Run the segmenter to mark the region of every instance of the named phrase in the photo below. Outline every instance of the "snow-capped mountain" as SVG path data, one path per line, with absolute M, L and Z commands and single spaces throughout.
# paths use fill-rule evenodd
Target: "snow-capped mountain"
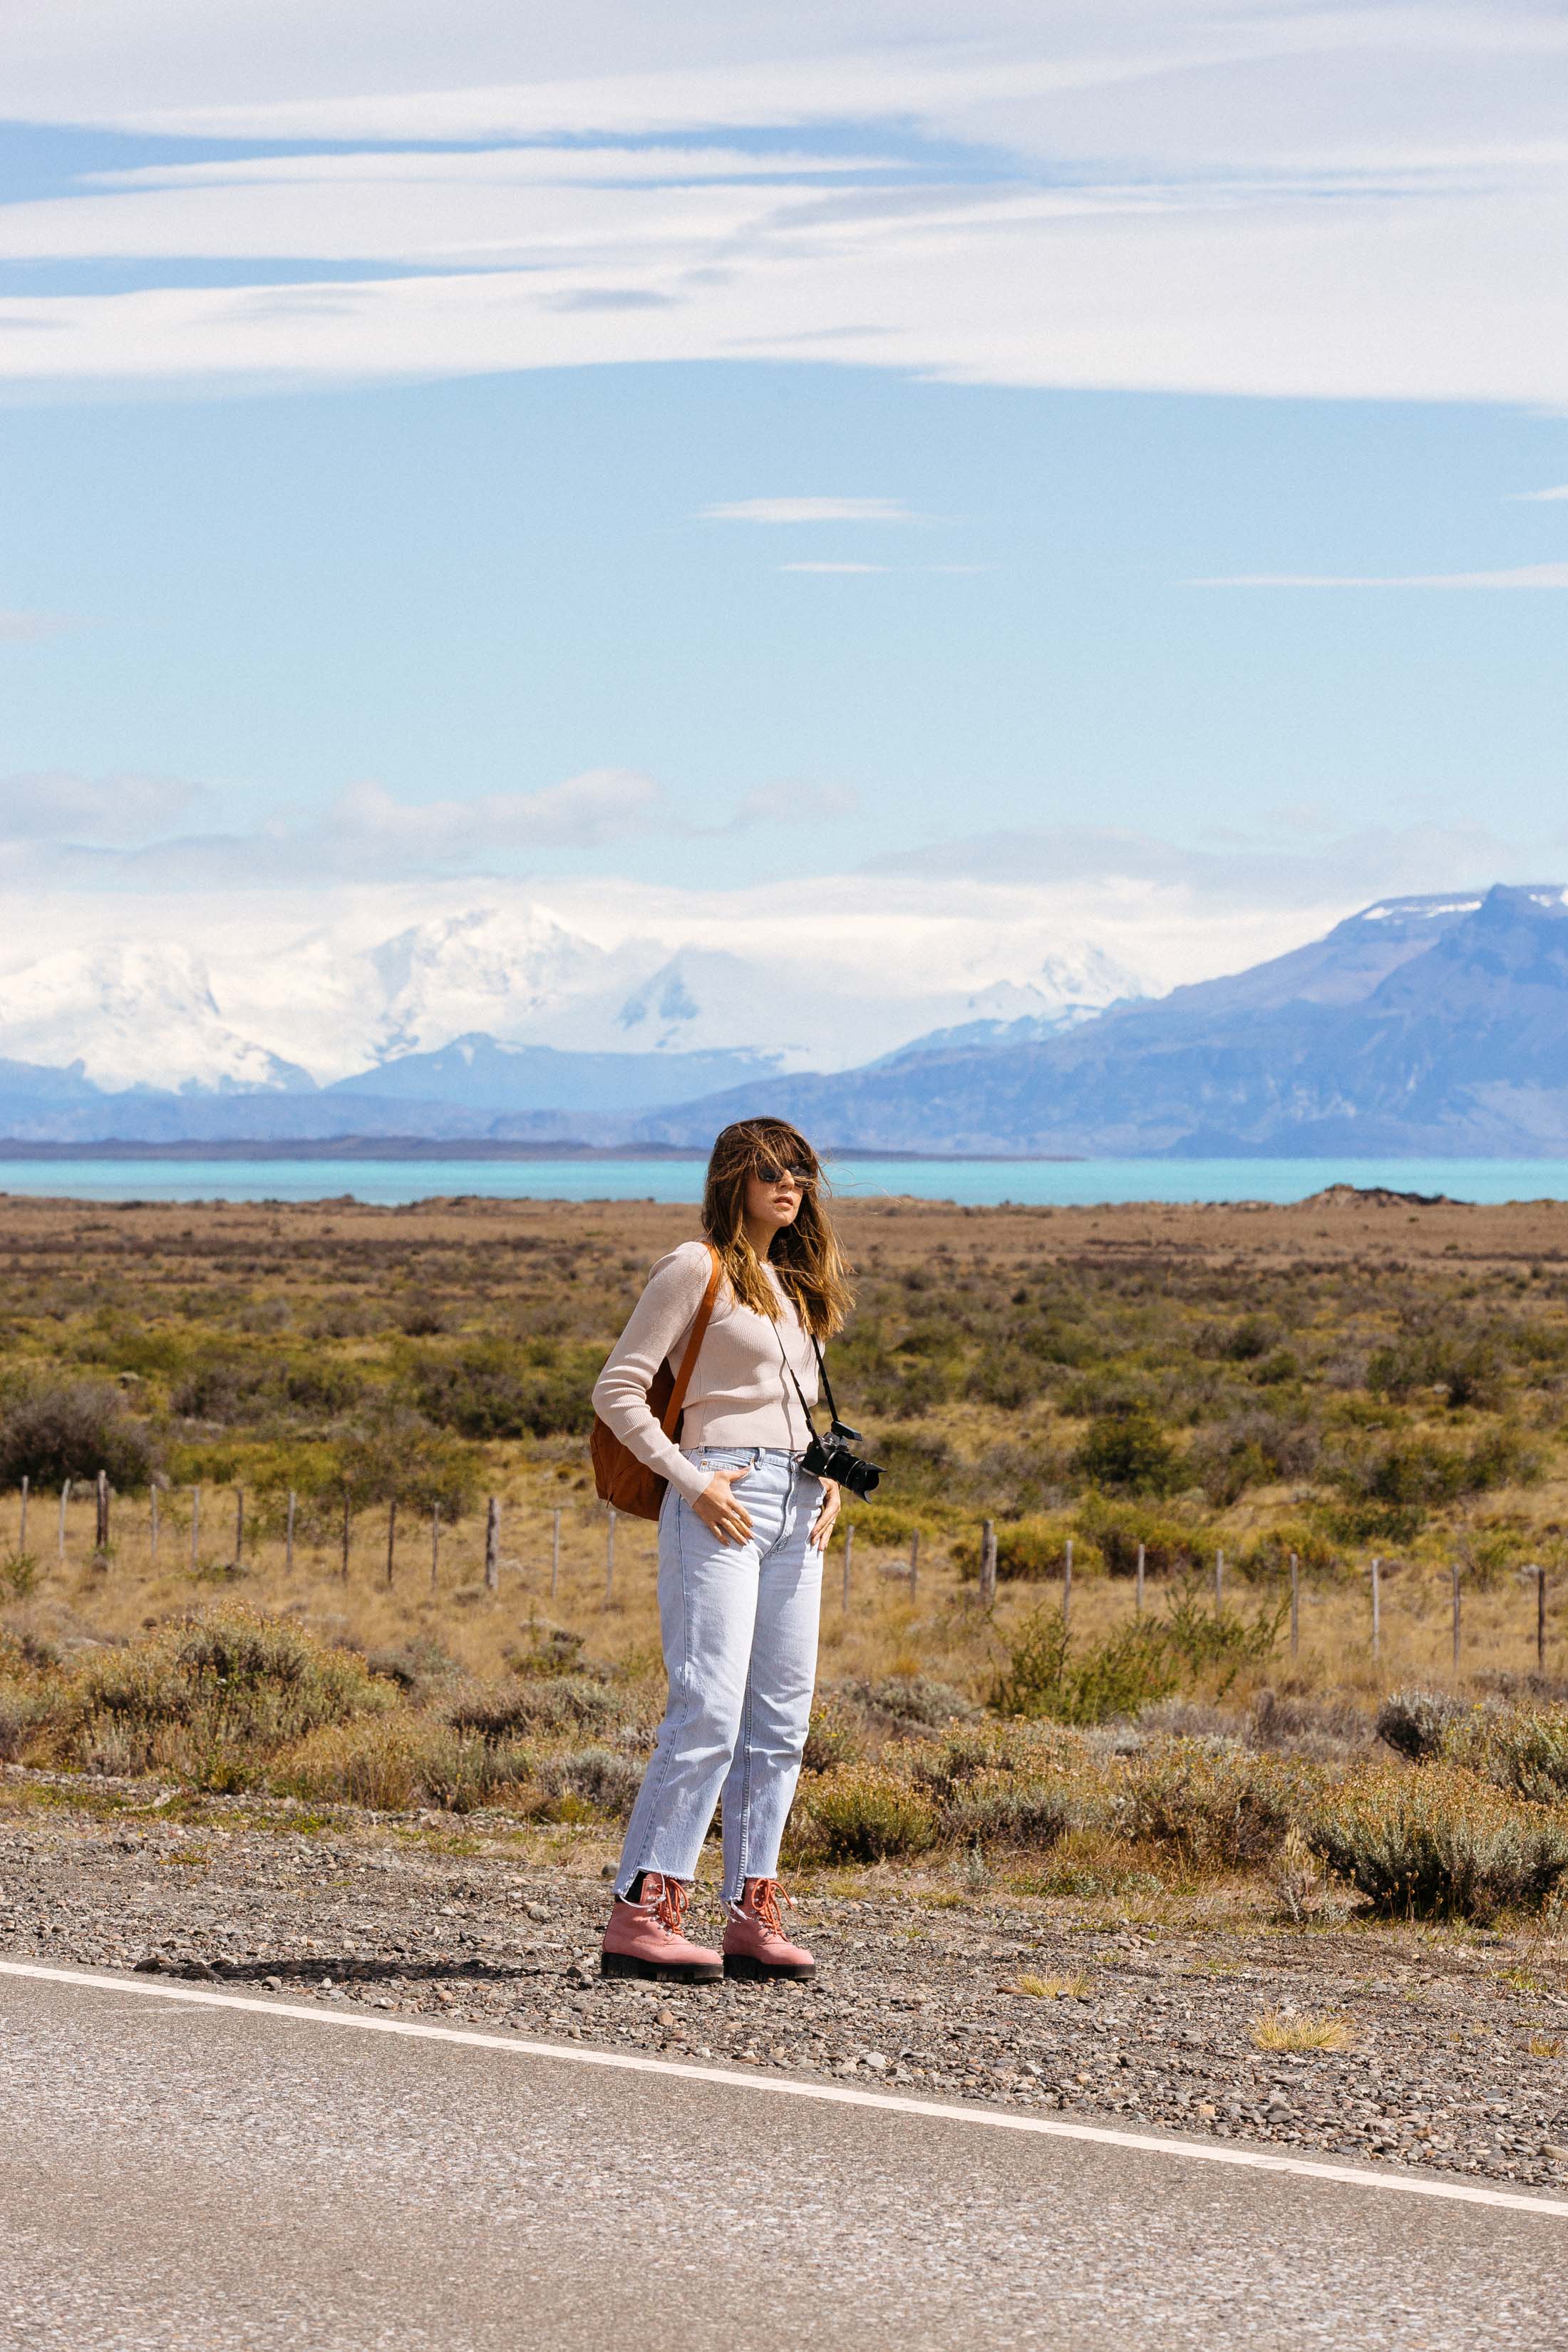
M 311 1086 L 310 1074 L 232 1025 L 220 1010 L 205 962 L 182 946 L 121 943 L 82 950 L 66 949 L 0 978 L 0 1052 L 18 1062 L 74 1067 L 99 1086 L 229 1091 L 278 1090 Z
M 1009 979 L 954 987 L 950 975 L 889 971 L 868 939 L 861 954 L 825 963 L 771 936 L 753 951 L 636 937 L 605 947 L 538 904 L 519 902 L 441 913 L 380 937 L 353 939 L 323 928 L 267 948 L 216 945 L 205 959 L 185 947 L 121 941 L 49 954 L 0 976 L 0 1055 L 34 1065 L 77 1066 L 100 1087 L 240 1090 L 329 1085 L 437 1055 L 459 1038 L 584 1056 L 761 1056 L 758 1067 L 828 1071 L 855 1066 L 942 1027 L 1030 1021 L 1043 1035 L 1139 991 L 1137 980 L 1095 947 L 1066 948 Z M 661 1081 L 646 1099 L 669 1100 L 670 1087 Z

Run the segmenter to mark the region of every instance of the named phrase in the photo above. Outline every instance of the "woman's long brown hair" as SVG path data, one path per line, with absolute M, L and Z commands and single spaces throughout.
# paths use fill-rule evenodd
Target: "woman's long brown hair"
M 718 1251 L 737 1299 L 772 1319 L 777 1319 L 777 1298 L 744 1231 L 746 1181 L 762 1168 L 808 1170 L 813 1181 L 804 1190 L 795 1220 L 776 1233 L 768 1254 L 780 1285 L 794 1301 L 805 1328 L 820 1341 L 840 1329 L 853 1304 L 847 1265 L 823 1205 L 826 1184 L 816 1152 L 796 1129 L 781 1119 L 760 1118 L 729 1125 L 715 1139 L 707 1171 L 702 1208 L 703 1227 Z

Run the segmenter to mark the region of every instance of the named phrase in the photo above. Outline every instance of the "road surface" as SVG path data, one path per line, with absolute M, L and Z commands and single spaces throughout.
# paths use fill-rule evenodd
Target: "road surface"
M 0 2346 L 19 2352 L 582 2352 L 608 2344 L 673 2352 L 956 2352 L 1012 2346 L 1098 2352 L 1562 2352 L 1568 2340 L 1568 2208 L 1461 2200 L 1145 2147 L 1002 2126 L 989 2111 L 942 2116 L 894 2097 L 794 2096 L 650 2062 L 625 2068 L 450 2030 L 374 2030 L 363 2015 L 178 1990 L 80 1971 L 36 1972 L 0 1963 Z

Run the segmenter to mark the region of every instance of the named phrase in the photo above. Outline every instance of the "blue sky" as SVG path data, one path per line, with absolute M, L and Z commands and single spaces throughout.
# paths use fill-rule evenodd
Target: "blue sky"
M 485 881 L 592 885 L 678 932 L 671 894 L 755 889 L 783 871 L 875 889 L 902 859 L 927 892 L 1006 877 L 1178 893 L 1186 945 L 1151 947 L 1153 981 L 1243 953 L 1232 909 L 1272 906 L 1298 930 L 1381 890 L 1568 873 L 1563 801 L 1568 486 L 1566 26 L 1546 6 L 1154 5 L 889 5 L 636 11 L 605 1 L 543 26 L 484 0 L 442 10 L 346 0 L 59 9 L 18 0 L 0 30 L 0 82 L 16 116 L 0 142 L 0 815 L 16 936 L 30 951 L 62 904 L 112 894 L 125 927 L 162 925 L 166 889 L 196 889 L 219 922 L 227 894 Z

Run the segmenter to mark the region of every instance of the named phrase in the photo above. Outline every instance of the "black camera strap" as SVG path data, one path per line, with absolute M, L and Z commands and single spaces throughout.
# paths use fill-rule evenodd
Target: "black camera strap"
M 775 1333 L 780 1348 L 781 1359 L 797 1394 L 811 1436 L 816 1440 L 817 1433 L 811 1408 L 805 1396 L 804 1391 L 785 1349 L 782 1331 L 775 1323 Z M 820 1346 L 814 1335 L 808 1333 L 816 1360 L 821 1389 L 826 1397 L 832 1422 L 837 1426 L 838 1416 Z

